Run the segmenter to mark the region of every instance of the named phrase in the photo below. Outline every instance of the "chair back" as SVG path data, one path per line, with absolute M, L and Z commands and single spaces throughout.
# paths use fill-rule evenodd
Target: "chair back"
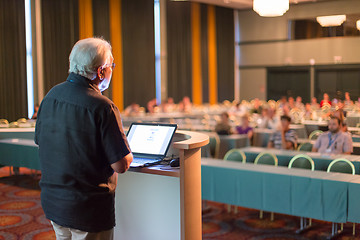
M 9 127 L 9 123 L 8 120 L 4 119 L 0 119 L 0 127 L 5 128 L 5 127 Z
M 310 133 L 309 138 L 309 140 L 316 140 L 319 136 L 320 135 L 324 132 L 320 130 L 314 130 L 314 131 Z
M 11 122 L 9 125 L 10 128 L 15 128 L 19 127 L 19 126 L 18 122 Z
M 17 120 L 17 123 L 26 123 L 27 121 L 27 119 L 25 118 L 21 118 Z
M 302 143 L 299 145 L 297 150 L 300 151 L 305 151 L 310 152 L 312 151 L 312 147 L 313 147 L 312 143 L 308 142 L 304 143 Z
M 331 105 L 328 103 L 324 103 L 322 107 L 321 106 L 321 111 L 324 113 L 328 113 L 331 109 Z
M 353 163 L 348 160 L 343 158 L 339 158 L 332 161 L 329 165 L 327 169 L 327 172 L 333 172 L 346 173 L 355 175 L 355 168 L 353 164 Z
M 220 137 L 216 134 L 209 136 L 209 143 L 210 149 L 210 153 L 213 158 L 217 158 L 219 157 L 220 141 Z
M 288 167 L 289 168 L 294 168 L 309 169 L 312 171 L 314 171 L 315 167 L 314 161 L 308 155 L 302 154 L 301 154 L 294 156 L 290 161 Z
M 255 159 L 254 164 L 258 164 L 271 165 L 278 166 L 278 160 L 276 156 L 272 153 L 266 152 L 265 152 L 258 154 L 258 155 Z
M 225 154 L 224 159 L 226 161 L 232 161 L 241 162 L 245 163 L 246 161 L 246 156 L 243 151 L 242 151 L 239 149 L 231 149 Z

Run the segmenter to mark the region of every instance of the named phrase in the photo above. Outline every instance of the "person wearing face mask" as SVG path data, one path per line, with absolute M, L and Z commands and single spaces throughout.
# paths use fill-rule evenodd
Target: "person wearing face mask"
M 52 223 L 57 239 L 97 239 L 108 240 L 113 239 L 113 229 L 115 225 L 114 197 L 117 180 L 117 173 L 125 173 L 133 159 L 121 122 L 120 112 L 113 102 L 101 93 L 109 87 L 110 82 L 114 68 L 113 58 L 110 44 L 101 38 L 88 38 L 79 41 L 74 45 L 69 58 L 69 75 L 66 81 L 52 88 L 42 101 L 38 111 L 35 133 L 35 143 L 39 145 L 39 154 L 42 174 L 40 182 L 41 192 L 41 204 L 46 216 Z
M 323 133 L 319 136 L 314 145 L 312 151 L 315 152 L 325 153 L 332 154 L 351 154 L 353 151 L 353 147 L 352 138 L 346 133 L 341 130 L 341 122 L 339 118 L 332 116 L 328 124 L 329 131 Z

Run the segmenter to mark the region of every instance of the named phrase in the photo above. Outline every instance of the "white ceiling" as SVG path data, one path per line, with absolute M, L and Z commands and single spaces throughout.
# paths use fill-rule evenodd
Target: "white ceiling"
M 250 9 L 252 8 L 253 0 L 190 0 L 196 2 L 211 4 L 236 9 Z M 290 0 L 290 4 L 299 4 L 312 2 L 327 1 L 334 1 L 332 0 Z

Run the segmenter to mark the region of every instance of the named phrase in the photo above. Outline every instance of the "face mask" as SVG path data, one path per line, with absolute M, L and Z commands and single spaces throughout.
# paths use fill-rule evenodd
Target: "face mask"
M 110 83 L 111 75 L 109 79 L 105 78 L 103 78 L 105 79 L 101 81 L 98 87 L 100 88 L 98 89 L 102 92 L 109 88 Z

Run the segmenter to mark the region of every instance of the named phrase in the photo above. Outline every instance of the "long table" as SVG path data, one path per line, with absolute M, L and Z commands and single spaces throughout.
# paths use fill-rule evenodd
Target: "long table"
M 245 147 L 250 146 L 250 141 L 247 135 L 245 134 L 220 135 L 214 132 L 201 132 L 203 133 L 207 135 L 208 135 L 211 140 L 211 141 L 215 141 L 216 138 L 218 138 L 220 142 L 218 148 L 218 152 L 216 157 L 220 159 L 223 159 L 226 153 L 230 150 L 236 148 L 241 148 Z M 202 147 L 202 156 L 208 157 L 212 157 L 211 154 L 211 148 L 210 144 L 206 145 L 207 146 Z
M 0 165 L 6 166 L 21 167 L 25 167 L 36 170 L 40 170 L 40 163 L 38 153 L 38 146 L 34 142 L 34 140 L 28 139 L 0 139 Z
M 292 157 L 299 154 L 305 154 L 309 156 L 314 160 L 315 166 L 315 170 L 326 171 L 328 166 L 332 160 L 339 158 L 346 158 L 354 164 L 355 168 L 356 174 L 360 174 L 360 155 L 345 155 L 341 154 L 337 155 L 326 155 L 314 152 L 297 151 L 287 150 L 270 149 L 257 147 L 247 147 L 240 149 L 245 152 L 246 158 L 246 162 L 253 162 L 258 154 L 262 152 L 270 152 L 276 155 L 278 159 L 278 166 L 288 166 L 289 163 Z
M 27 139 L 34 139 L 35 132 L 35 128 L 0 128 L 0 139 L 8 139 L 12 138 Z
M 360 176 L 356 175 L 337 173 L 329 173 L 321 171 L 313 171 L 301 169 L 290 169 L 280 166 L 256 165 L 249 163 L 242 163 L 203 158 L 202 161 L 202 199 L 267 211 L 339 223 L 352 222 L 360 222 L 360 213 L 358 201 L 360 194 Z

